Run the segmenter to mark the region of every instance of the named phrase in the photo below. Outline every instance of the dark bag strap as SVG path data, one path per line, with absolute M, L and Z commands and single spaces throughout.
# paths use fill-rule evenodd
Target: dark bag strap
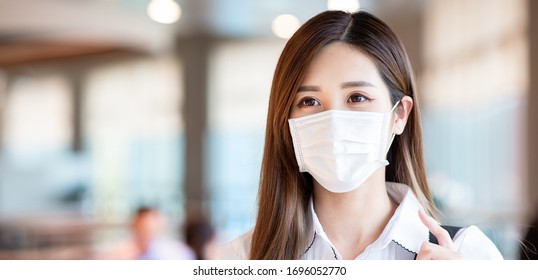
M 453 239 L 456 234 L 462 227 L 453 226 L 441 225 L 441 227 L 447 231 L 452 239 Z M 429 242 L 435 244 L 439 244 L 437 239 L 430 231 L 429 233 Z
M 446 230 L 449 234 L 451 239 L 453 239 L 456 234 L 462 227 L 453 226 L 441 225 L 442 228 Z M 429 233 L 429 242 L 434 244 L 438 245 L 438 241 L 436 237 L 430 232 Z M 416 253 L 415 256 L 415 260 L 417 256 L 417 254 Z

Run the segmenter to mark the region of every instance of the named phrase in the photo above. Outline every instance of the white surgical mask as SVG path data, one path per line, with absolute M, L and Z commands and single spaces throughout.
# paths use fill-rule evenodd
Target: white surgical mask
M 352 191 L 361 185 L 379 168 L 389 164 L 386 159 L 386 155 L 395 135 L 387 143 L 390 117 L 393 110 L 398 105 L 399 100 L 390 111 L 385 113 L 338 110 L 330 110 L 298 118 L 288 119 L 296 157 L 300 172 L 308 172 L 324 187 L 331 192 L 340 193 Z

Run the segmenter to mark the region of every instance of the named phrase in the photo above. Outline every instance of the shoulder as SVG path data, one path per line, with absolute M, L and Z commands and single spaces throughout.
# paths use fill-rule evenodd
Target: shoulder
M 217 259 L 224 260 L 247 260 L 250 250 L 250 245 L 251 243 L 253 230 L 250 231 L 228 243 L 220 248 L 217 253 Z
M 463 255 L 465 259 L 492 260 L 502 260 L 503 257 L 495 245 L 478 227 L 474 226 L 469 226 L 459 230 L 453 239 L 456 250 Z

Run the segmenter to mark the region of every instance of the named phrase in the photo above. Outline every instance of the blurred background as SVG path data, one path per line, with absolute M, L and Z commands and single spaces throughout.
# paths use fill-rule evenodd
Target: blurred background
M 444 223 L 459 225 L 476 224 L 492 239 L 507 259 L 518 259 L 520 243 L 538 209 L 538 84 L 538 2 L 526 0 L 363 0 L 359 1 L 295 0 L 250 1 L 242 0 L 0 0 L 0 259 L 94 259 L 132 235 L 134 214 L 143 206 L 158 209 L 167 222 L 166 232 L 172 239 L 190 244 L 187 225 L 206 220 L 213 244 L 223 244 L 253 228 L 256 212 L 256 201 L 268 99 L 273 71 L 286 41 L 301 23 L 326 9 L 362 9 L 373 13 L 389 24 L 402 39 L 414 64 L 420 86 L 428 177 Z

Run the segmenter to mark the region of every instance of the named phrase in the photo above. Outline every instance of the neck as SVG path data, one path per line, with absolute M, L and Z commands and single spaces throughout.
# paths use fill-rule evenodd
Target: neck
M 376 240 L 379 236 L 392 216 L 397 206 L 389 197 L 386 190 L 384 168 L 381 168 L 370 176 L 368 180 L 356 189 L 347 193 L 333 193 L 328 191 L 316 182 L 314 182 L 314 206 L 316 213 L 323 228 L 328 237 L 344 259 L 353 259 L 363 252 L 365 248 Z

